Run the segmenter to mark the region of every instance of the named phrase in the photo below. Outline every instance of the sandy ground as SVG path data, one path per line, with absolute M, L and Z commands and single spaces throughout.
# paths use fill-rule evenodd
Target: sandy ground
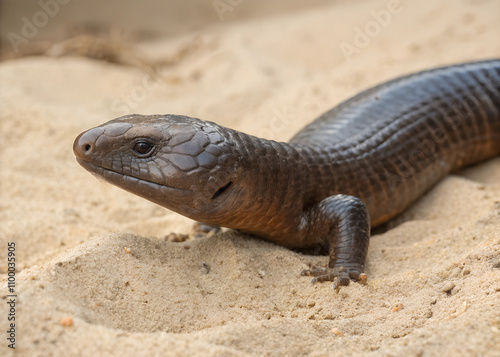
M 0 314 L 0 356 L 157 356 L 161 355 L 238 356 L 268 355 L 309 356 L 500 356 L 500 158 L 447 177 L 392 224 L 393 228 L 372 238 L 367 264 L 368 285 L 351 284 L 336 294 L 329 283 L 313 285 L 298 273 L 309 263 L 325 263 L 326 257 L 307 256 L 231 231 L 210 237 L 175 244 L 164 239 L 170 232 L 189 233 L 192 221 L 109 185 L 101 184 L 75 163 L 71 143 L 79 132 L 126 113 L 177 113 L 203 118 L 246 132 L 277 140 L 287 140 L 300 128 L 343 99 L 384 80 L 419 69 L 476 59 L 500 57 L 499 1 L 403 1 L 377 33 L 372 11 L 388 10 L 392 1 L 355 2 L 337 1 L 322 7 L 283 15 L 221 24 L 173 39 L 142 44 L 135 53 L 148 67 L 116 65 L 81 57 L 34 57 L 0 62 L 1 99 L 0 238 L 1 295 Z M 15 242 L 17 263 L 16 350 L 7 349 L 7 242 Z M 355 33 L 372 25 L 371 37 L 356 43 Z

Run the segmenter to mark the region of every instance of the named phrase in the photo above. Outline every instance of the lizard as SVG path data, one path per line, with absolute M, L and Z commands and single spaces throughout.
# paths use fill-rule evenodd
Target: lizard
M 126 115 L 86 131 L 75 138 L 73 150 L 79 164 L 92 173 L 121 188 L 202 223 L 236 229 L 292 249 L 324 247 L 330 252 L 328 266 L 304 271 L 303 275 L 315 275 L 314 281 L 334 281 L 334 288 L 347 285 L 352 281 L 367 282 L 364 267 L 368 249 L 371 228 L 381 225 L 402 212 L 449 173 L 500 154 L 500 60 L 494 59 L 435 68 L 397 78 L 368 89 L 341 103 L 321 116 L 295 135 L 289 142 L 278 142 L 255 137 L 208 121 L 181 115 Z

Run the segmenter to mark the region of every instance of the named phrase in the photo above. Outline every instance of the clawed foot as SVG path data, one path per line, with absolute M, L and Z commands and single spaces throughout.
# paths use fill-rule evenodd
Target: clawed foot
M 347 286 L 351 280 L 363 284 L 367 284 L 367 276 L 365 273 L 361 273 L 360 269 L 356 268 L 347 268 L 343 266 L 335 267 L 330 271 L 330 268 L 325 267 L 311 266 L 311 268 L 303 270 L 301 273 L 302 276 L 314 276 L 311 282 L 312 284 L 319 282 L 332 281 L 334 282 L 333 287 L 334 290 L 338 290 L 342 286 Z
M 202 238 L 210 237 L 217 233 L 221 232 L 221 228 L 217 226 L 213 226 L 201 223 L 202 222 L 195 222 L 192 227 L 190 234 L 171 233 L 166 236 L 163 240 L 173 242 L 184 242 L 189 240 L 193 238 L 197 239 Z
M 199 238 L 210 237 L 217 233 L 221 232 L 221 228 L 217 226 L 208 225 L 200 222 L 195 222 L 192 227 L 191 231 L 191 235 L 195 238 Z

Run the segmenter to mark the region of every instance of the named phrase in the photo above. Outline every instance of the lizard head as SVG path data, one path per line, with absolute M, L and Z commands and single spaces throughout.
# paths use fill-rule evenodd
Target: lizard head
M 233 208 L 239 190 L 233 182 L 237 182 L 242 174 L 244 163 L 234 151 L 234 144 L 226 129 L 216 124 L 185 116 L 169 115 L 158 115 L 144 116 L 135 114 L 118 118 L 84 132 L 75 139 L 73 150 L 79 164 L 99 178 L 119 187 L 191 218 L 209 223 L 217 224 L 217 217 L 225 215 Z

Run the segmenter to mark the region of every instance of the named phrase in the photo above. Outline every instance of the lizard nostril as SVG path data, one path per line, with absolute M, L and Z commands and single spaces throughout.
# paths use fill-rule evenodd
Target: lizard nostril
M 105 130 L 99 127 L 96 127 L 80 134 L 75 140 L 73 144 L 73 150 L 76 157 L 80 159 L 87 160 L 91 155 L 95 154 L 97 147 L 96 142 L 101 135 L 102 135 Z

